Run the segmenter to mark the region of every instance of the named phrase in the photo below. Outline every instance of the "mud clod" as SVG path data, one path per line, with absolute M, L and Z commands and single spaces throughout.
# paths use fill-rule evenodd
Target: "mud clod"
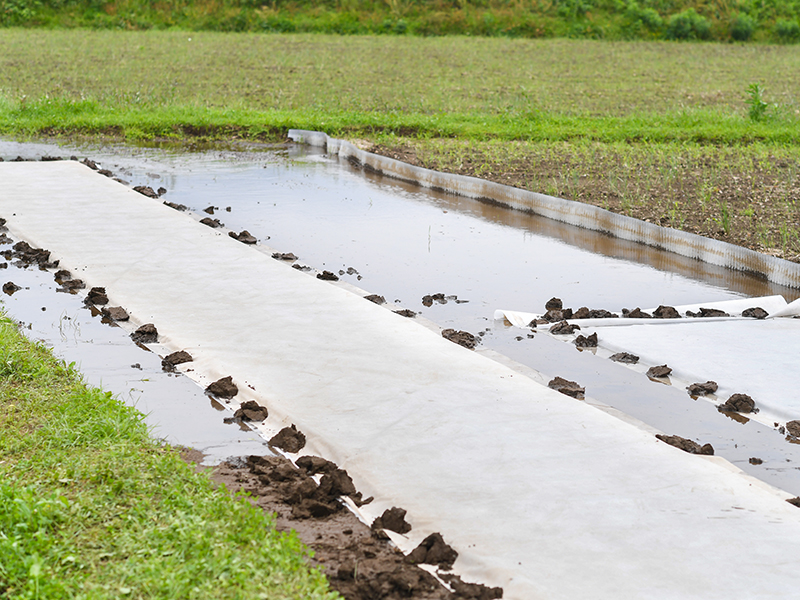
M 100 168 L 98 166 L 95 162 L 88 158 L 84 158 L 81 162 L 81 164 L 83 164 L 91 169 L 96 171 Z
M 785 426 L 785 430 L 790 437 L 800 438 L 800 420 L 793 420 L 788 422 L 787 422 Z
M 436 565 L 445 570 L 451 569 L 459 554 L 452 547 L 445 543 L 441 534 L 437 532 L 429 535 L 410 553 L 406 557 L 406 562 L 413 564 L 427 564 Z
M 69 279 L 61 282 L 61 286 L 58 290 L 74 294 L 81 289 L 85 289 L 86 285 L 82 280 L 78 279 Z
M 199 222 L 212 228 L 219 228 L 225 225 L 217 219 L 211 219 L 209 216 L 200 220 Z
M 566 335 L 574 333 L 575 330 L 580 330 L 580 326 L 572 324 L 570 324 L 565 320 L 564 320 L 550 327 L 549 332 L 554 335 Z
M 441 304 L 447 304 L 447 299 L 444 293 L 437 293 L 423 296 L 421 303 L 426 307 L 432 306 L 434 302 Z
M 272 254 L 272 258 L 274 259 L 288 261 L 294 261 L 298 259 L 298 257 L 292 253 L 276 253 L 278 252 Z
M 156 193 L 157 193 L 158 197 L 160 197 L 167 193 L 167 189 L 163 187 L 159 187 Z
M 381 305 L 385 304 L 386 302 L 385 298 L 383 296 L 375 294 L 371 294 L 364 297 L 364 299 L 365 299 L 376 304 Z
M 140 185 L 142 186 L 134 186 L 133 190 L 145 196 L 153 199 L 157 199 L 159 197 L 158 193 L 148 186 Z
M 417 313 L 408 309 L 403 309 L 399 310 L 393 311 L 394 313 L 407 318 L 413 318 L 415 317 Z
M 90 289 L 84 302 L 85 304 L 102 305 L 108 304 L 109 300 L 104 287 L 94 287 Z
M 13 245 L 11 253 L 7 258 L 16 258 L 23 264 L 27 266 L 37 264 L 42 269 L 53 268 L 58 266 L 58 261 L 52 262 L 49 261 L 50 255 L 50 251 L 40 248 L 31 247 L 26 241 L 20 241 Z
M 568 396 L 579 399 L 583 399 L 585 392 L 585 388 L 580 386 L 578 383 L 560 377 L 556 377 L 548 383 L 548 387 Z
M 640 357 L 630 353 L 626 352 L 621 352 L 612 355 L 608 358 L 613 361 L 628 364 L 634 364 L 638 363 Z
M 174 372 L 176 365 L 194 361 L 193 358 L 187 351 L 177 351 L 168 355 L 162 359 L 162 369 L 166 371 Z
M 716 317 L 729 317 L 730 315 L 722 310 L 711 308 L 703 308 L 701 307 L 698 312 L 687 311 L 687 316 L 692 317 L 699 317 L 703 318 Z
M 237 234 L 238 233 L 233 232 L 229 232 L 229 236 L 245 244 L 252 245 L 257 243 L 257 239 L 253 236 L 246 230 L 244 230 Z
M 545 307 L 545 311 L 556 310 L 561 310 L 563 307 L 562 299 L 554 297 L 546 302 Z
M 579 335 L 574 341 L 575 345 L 579 348 L 596 348 L 598 345 L 598 337 L 596 332 L 588 336 Z
M 443 330 L 441 333 L 442 337 L 462 346 L 468 349 L 474 349 L 479 342 L 479 338 L 468 332 L 464 331 L 459 331 L 449 328 Z
M 718 406 L 718 410 L 725 412 L 755 413 L 759 411 L 755 407 L 755 402 L 748 394 L 733 394 L 724 404 Z
M 761 307 L 752 307 L 754 308 L 749 308 L 743 311 L 742 314 L 743 317 L 753 318 L 761 320 L 766 318 L 770 314 Z
M 393 507 L 390 509 L 386 509 L 383 514 L 374 520 L 371 527 L 373 531 L 381 529 L 387 529 L 397 533 L 404 534 L 411 531 L 412 527 L 405 519 L 407 512 L 406 510 L 398 507 Z
M 638 307 L 630 311 L 622 309 L 623 317 L 628 318 L 653 318 L 650 314 L 643 311 Z
M 261 422 L 265 420 L 268 416 L 268 409 L 254 401 L 245 401 L 235 412 L 234 415 L 234 419 L 240 419 L 244 421 Z
M 210 384 L 205 391 L 212 395 L 223 398 L 232 398 L 238 394 L 238 387 L 233 383 L 231 375 L 220 379 Z
M 323 272 L 316 275 L 317 279 L 328 281 L 338 281 L 339 277 L 335 274 L 329 271 L 325 270 Z
M 572 315 L 571 319 L 587 319 L 610 318 L 618 318 L 618 315 L 604 309 L 593 309 L 591 310 L 586 307 L 581 307 Z
M 665 364 L 666 365 L 654 366 L 649 369 L 646 374 L 648 377 L 657 378 L 663 378 L 668 376 L 673 370 Z
M 763 460 L 759 458 L 755 457 L 751 457 L 750 459 L 749 457 L 749 463 L 753 465 L 759 465 L 763 464 Z
M 154 324 L 150 323 L 151 324 L 145 324 L 140 327 L 134 332 L 130 336 L 133 341 L 140 344 L 156 343 L 158 340 L 158 333 Z
M 668 319 L 672 319 L 681 318 L 681 316 L 675 308 L 671 306 L 660 305 L 653 313 L 654 318 Z
M 211 206 L 206 207 L 208 208 L 203 209 L 203 213 L 204 212 L 210 215 L 214 215 L 215 211 L 215 207 L 213 205 Z
M 270 445 L 280 448 L 289 453 L 297 453 L 305 446 L 306 438 L 304 434 L 298 430 L 293 423 L 290 427 L 285 427 L 269 440 Z
M 482 584 L 470 583 L 464 582 L 459 576 L 452 574 L 443 574 L 439 573 L 440 577 L 452 587 L 455 593 L 455 598 L 466 600 L 495 600 L 503 597 L 503 589 L 499 587 L 491 588 Z
M 14 293 L 22 288 L 14 283 L 10 281 L 3 284 L 2 289 L 3 292 L 10 296 L 14 294 Z
M 715 393 L 718 388 L 718 384 L 713 381 L 708 381 L 704 383 L 694 383 L 690 385 L 687 389 L 690 396 L 704 396 Z
M 701 445 L 693 441 L 676 435 L 670 436 L 668 435 L 656 434 L 656 437 L 660 440 L 670 445 L 692 454 L 709 455 L 714 455 L 714 450 L 712 444 L 707 444 Z
M 163 204 L 175 210 L 183 212 L 188 210 L 187 206 L 182 204 L 170 202 L 168 201 L 164 201 Z
M 789 503 L 797 507 L 800 507 L 800 497 L 795 497 L 785 500 Z
M 114 321 L 128 321 L 130 317 L 125 309 L 121 307 L 103 307 L 101 311 L 104 316 Z

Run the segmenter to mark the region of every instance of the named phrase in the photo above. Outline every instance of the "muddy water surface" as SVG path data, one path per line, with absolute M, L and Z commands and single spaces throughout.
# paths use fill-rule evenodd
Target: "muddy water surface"
M 87 155 L 130 184 L 166 188 L 164 200 L 185 205 L 198 214 L 213 206 L 213 216 L 236 232 L 246 229 L 262 243 L 299 257 L 298 264 L 338 273 L 341 279 L 421 314 L 442 326 L 481 334 L 482 347 L 493 349 L 550 377 L 559 376 L 578 381 L 591 396 L 665 432 L 712 443 L 718 453 L 750 473 L 794 493 L 800 493 L 800 446 L 786 443 L 778 431 L 752 421 L 742 424 L 719 414 L 710 402 L 690 399 L 684 390 L 651 382 L 641 374 L 539 333 L 530 338 L 491 320 L 495 308 L 540 311 L 551 296 L 562 297 L 565 306 L 608 309 L 674 305 L 781 293 L 790 301 L 799 293 L 744 274 L 728 271 L 582 229 L 456 197 L 428 192 L 393 180 L 365 174 L 349 165 L 302 147 L 218 149 L 189 152 L 167 148 L 87 147 L 24 144 L 0 143 L 0 158 Z M 85 369 L 97 343 L 75 343 L 71 349 L 59 344 L 65 327 L 58 302 L 23 309 L 17 300 L 34 289 L 30 287 L 5 300 L 8 311 L 66 356 L 69 349 Z M 133 363 L 145 366 L 144 352 L 132 346 L 136 358 L 129 357 L 127 348 L 117 359 L 97 362 L 97 374 L 108 388 L 147 407 L 165 404 L 135 390 L 151 387 Z M 184 378 L 186 404 L 207 406 L 209 427 L 221 421 L 200 391 Z M 153 420 L 169 431 L 176 420 L 182 428 L 198 419 L 171 407 Z M 160 372 L 160 363 L 155 356 L 152 380 L 180 381 Z M 443 293 L 447 303 L 423 304 L 423 296 Z M 179 431 L 170 434 L 177 443 L 191 444 Z M 244 434 L 232 444 L 260 443 Z M 111 388 L 109 381 L 118 372 L 120 384 Z M 762 458 L 764 464 L 750 465 L 749 457 Z M 92 333 L 83 342 L 103 337 Z M 78 319 L 84 332 L 89 321 Z M 106 325 L 102 335 L 113 335 Z

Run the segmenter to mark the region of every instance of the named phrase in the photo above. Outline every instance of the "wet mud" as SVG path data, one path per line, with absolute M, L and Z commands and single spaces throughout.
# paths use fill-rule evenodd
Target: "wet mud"
M 660 305 L 657 309 L 653 311 L 653 318 L 674 319 L 681 318 L 681 316 L 675 308 L 671 306 Z
M 718 384 L 713 381 L 708 381 L 704 383 L 692 383 L 687 389 L 689 395 L 693 397 L 707 396 L 716 392 L 718 388 Z
M 236 459 L 221 464 L 211 472 L 212 479 L 232 492 L 247 491 L 254 504 L 275 516 L 277 529 L 284 531 L 294 530 L 304 544 L 313 551 L 312 564 L 321 568 L 328 579 L 331 588 L 348 600 L 398 600 L 411 598 L 421 600 L 493 600 L 502 597 L 502 589 L 462 581 L 460 577 L 448 572 L 457 557 L 457 552 L 445 543 L 439 533 L 430 534 L 408 557 L 398 550 L 379 529 L 366 526 L 351 512 L 343 508 L 340 498 L 345 495 L 358 504 L 364 504 L 352 481 L 345 471 L 325 459 L 309 456 L 298 458 L 296 466 L 280 456 L 250 456 L 246 460 Z M 446 588 L 431 574 L 416 565 L 431 564 L 438 567 L 437 575 L 451 587 L 453 591 Z
M 549 332 L 554 335 L 568 335 L 573 333 L 577 330 L 580 330 L 580 326 L 574 324 L 570 324 L 565 320 L 564 320 L 550 327 Z
M 338 281 L 339 277 L 335 274 L 328 270 L 324 270 L 316 275 L 317 279 L 328 281 Z
M 298 259 L 298 257 L 292 253 L 282 253 L 276 252 L 271 255 L 273 259 L 279 260 L 290 261 L 294 261 Z
M 479 342 L 479 338 L 468 332 L 464 331 L 458 331 L 452 328 L 448 328 L 441 331 L 442 337 L 471 350 L 475 348 Z
M 749 308 L 743 311 L 742 314 L 743 317 L 754 318 L 759 320 L 763 320 L 770 314 L 761 307 L 752 307 L 754 308 Z
M 710 444 L 701 445 L 691 440 L 675 435 L 667 435 L 657 434 L 656 438 L 670 445 L 692 454 L 710 455 L 714 455 L 714 447 Z
M 638 307 L 632 310 L 624 308 L 622 310 L 623 317 L 628 318 L 652 318 L 652 315 L 643 311 Z
M 107 318 L 113 321 L 118 321 L 122 322 L 127 321 L 130 319 L 129 315 L 125 309 L 121 307 L 103 307 L 101 310 L 102 315 Z
M 166 371 L 174 372 L 177 365 L 193 361 L 193 357 L 186 351 L 177 351 L 165 356 L 162 360 L 162 369 Z
M 234 419 L 239 419 L 243 421 L 258 422 L 262 422 L 268 418 L 268 409 L 255 401 L 251 400 L 243 403 L 234 413 Z
M 383 296 L 375 294 L 371 294 L 371 295 L 364 296 L 364 300 L 365 299 L 376 304 L 381 305 L 385 304 L 386 302 L 385 298 Z
M 648 369 L 646 375 L 651 378 L 665 378 L 672 372 L 672 368 L 671 368 L 666 365 L 662 365 L 654 366 Z
M 548 387 L 568 396 L 579 399 L 584 399 L 585 389 L 577 383 L 560 377 L 556 377 L 548 382 Z
M 729 317 L 730 315 L 726 312 L 718 309 L 710 308 L 704 308 L 700 307 L 698 312 L 688 311 L 685 314 L 689 317 L 699 317 L 703 318 L 718 317 Z
M 3 292 L 8 295 L 12 295 L 23 287 L 16 285 L 14 282 L 10 281 L 3 284 L 2 289 Z
M 108 304 L 109 300 L 104 287 L 92 287 L 84 300 L 86 304 L 91 304 L 96 306 L 100 306 Z
M 400 309 L 402 310 L 397 310 L 393 311 L 394 313 L 407 318 L 412 318 L 416 317 L 417 313 L 408 309 Z
M 289 453 L 297 453 L 305 447 L 306 442 L 306 438 L 304 434 L 298 430 L 294 424 L 289 427 L 285 427 L 269 440 L 270 445 L 281 449 Z
M 381 516 L 377 517 L 373 522 L 371 528 L 374 530 L 386 529 L 397 533 L 404 534 L 410 532 L 412 527 L 405 519 L 407 512 L 406 510 L 398 507 L 393 507 L 384 511 Z
M 154 324 L 150 323 L 141 326 L 129 335 L 133 341 L 138 344 L 146 344 L 158 342 L 158 331 Z
M 212 228 L 220 228 L 225 226 L 217 219 L 211 219 L 209 216 L 198 221 L 203 224 Z
M 257 239 L 246 230 L 242 230 L 241 232 L 237 233 L 233 232 L 229 232 L 229 236 L 236 240 L 249 245 L 253 245 L 257 243 Z
M 755 406 L 755 402 L 749 395 L 738 393 L 733 395 L 723 404 L 718 406 L 718 410 L 724 412 L 755 413 L 760 412 Z
M 627 364 L 637 364 L 640 357 L 631 353 L 625 352 L 621 352 L 613 354 L 609 357 L 611 361 Z
M 579 348 L 596 348 L 598 345 L 598 337 L 596 332 L 588 336 L 578 335 L 574 341 L 575 345 Z
M 221 398 L 228 399 L 232 398 L 238 394 L 238 387 L 233 382 L 231 376 L 226 376 L 212 383 L 206 387 L 206 393 Z

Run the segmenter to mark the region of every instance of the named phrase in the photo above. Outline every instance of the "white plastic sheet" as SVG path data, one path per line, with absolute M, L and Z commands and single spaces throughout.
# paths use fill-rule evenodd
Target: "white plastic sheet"
M 155 322 L 166 345 L 190 351 L 206 381 L 232 374 L 244 399 L 256 399 L 269 407 L 271 425 L 295 423 L 311 440 L 307 451 L 319 453 L 347 468 L 361 491 L 378 499 L 366 512 L 373 517 L 394 504 L 408 509 L 413 529 L 402 545 L 410 549 L 431 531 L 439 531 L 461 553 L 455 567 L 468 579 L 503 586 L 509 599 L 560 599 L 796 597 L 798 579 L 795 556 L 800 555 L 800 510 L 783 501 L 787 495 L 745 476 L 722 459 L 689 455 L 656 440 L 653 435 L 583 403 L 556 393 L 511 368 L 444 340 L 439 335 L 345 290 L 298 271 L 160 204 L 74 163 L 0 163 L 0 211 L 14 234 L 46 249 L 90 285 L 105 285 L 113 303 L 123 305 L 138 322 Z

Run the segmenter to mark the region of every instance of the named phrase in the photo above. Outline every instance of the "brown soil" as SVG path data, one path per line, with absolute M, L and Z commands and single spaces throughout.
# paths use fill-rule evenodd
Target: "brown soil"
M 165 356 L 162 360 L 162 368 L 166 371 L 175 371 L 175 365 L 193 361 L 193 357 L 186 351 L 177 351 Z
M 158 333 L 154 324 L 150 323 L 141 326 L 134 332 L 130 336 L 135 343 L 140 344 L 156 343 L 158 340 Z
M 548 383 L 548 387 L 568 396 L 580 399 L 584 398 L 585 388 L 580 386 L 578 383 L 560 377 L 556 377 Z
M 464 331 L 458 331 L 448 327 L 441 332 L 442 337 L 469 349 L 474 349 L 479 342 L 479 338 L 468 332 Z
M 656 437 L 660 440 L 666 443 L 682 450 L 688 453 L 707 455 L 714 455 L 714 450 L 711 444 L 705 444 L 701 446 L 697 443 L 691 440 L 674 435 L 672 436 L 657 434 Z
M 231 376 L 227 376 L 216 381 L 207 386 L 206 391 L 209 394 L 223 398 L 231 398 L 238 394 L 238 387 L 233 382 Z
M 612 361 L 619 362 L 627 364 L 636 364 L 639 360 L 639 356 L 626 352 L 621 352 L 613 355 L 609 357 Z
M 511 186 L 582 202 L 649 222 L 717 239 L 800 263 L 800 191 L 795 176 L 798 166 L 794 161 L 772 156 L 741 163 L 730 163 L 730 157 L 714 158 L 713 153 L 697 156 L 688 153 L 680 158 L 616 149 L 612 146 L 598 147 L 590 159 L 567 143 L 542 149 L 530 147 L 523 142 L 509 142 L 503 150 L 490 153 L 479 147 L 424 148 L 412 139 L 404 139 L 391 146 L 378 144 L 368 147 L 369 151 L 422 167 L 480 178 Z
M 289 427 L 285 427 L 269 440 L 269 444 L 290 453 L 297 453 L 306 445 L 306 437 L 302 432 L 298 431 L 294 424 Z
M 375 294 L 371 294 L 371 295 L 364 296 L 364 299 L 368 300 L 376 304 L 381 305 L 385 304 L 386 302 L 385 298 L 383 296 Z
M 667 377 L 673 370 L 665 364 L 666 365 L 655 366 L 651 367 L 646 373 L 648 377 L 656 378 L 660 378 Z
M 252 245 L 257 243 L 257 239 L 246 230 L 244 230 L 237 234 L 238 233 L 233 232 L 229 232 L 229 236 L 245 244 Z
M 708 381 L 703 383 L 699 383 L 701 382 L 691 384 L 687 389 L 690 396 L 696 397 L 699 396 L 704 396 L 715 393 L 718 388 L 718 384 L 713 381 Z
M 348 496 L 359 505 L 371 500 L 362 501 L 346 472 L 327 460 L 317 457 L 300 457 L 296 466 L 280 456 L 250 456 L 246 460 L 234 459 L 210 470 L 211 479 L 234 493 L 242 490 L 248 493 L 252 503 L 275 516 L 277 529 L 283 531 L 293 530 L 314 555 L 308 561 L 323 570 L 331 587 L 348 600 L 457 600 L 461 599 L 490 600 L 502 597 L 502 589 L 464 582 L 457 576 L 447 573 L 458 554 L 437 533 L 428 536 L 408 557 L 393 546 L 379 527 L 368 527 L 340 503 L 339 496 Z M 415 566 L 421 563 L 439 566 L 439 574 L 456 592 L 451 592 L 429 573 Z M 183 454 L 185 461 L 199 463 L 203 455 L 188 449 Z M 390 510 L 395 517 L 402 511 L 401 522 L 406 512 L 395 508 Z M 312 476 L 323 474 L 318 484 Z
M 759 412 L 757 408 L 755 408 L 755 402 L 749 395 L 737 393 L 732 395 L 726 402 L 718 407 L 720 411 L 748 413 L 754 413 Z

